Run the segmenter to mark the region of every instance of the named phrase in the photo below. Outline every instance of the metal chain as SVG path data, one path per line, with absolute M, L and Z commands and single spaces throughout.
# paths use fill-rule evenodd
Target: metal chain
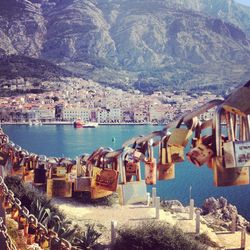
M 66 240 L 62 238 L 59 238 L 57 233 L 52 230 L 47 230 L 47 229 L 43 224 L 39 223 L 37 218 L 32 214 L 30 214 L 28 209 L 24 206 L 21 206 L 21 201 L 17 198 L 15 198 L 14 193 L 10 190 L 9 190 L 2 177 L 0 175 L 0 185 L 1 195 L 8 204 L 18 210 L 18 214 L 22 215 L 27 221 L 28 224 L 33 224 L 36 230 L 36 235 L 45 237 L 49 239 L 49 243 L 50 245 L 52 241 L 57 243 L 56 244 L 60 250 L 71 250 L 73 249 L 70 243 Z M 7 229 L 5 225 L 3 224 L 3 220 L 4 219 L 0 218 L 0 233 L 2 233 L 6 239 L 7 245 L 8 246 L 9 246 L 8 250 L 17 250 L 7 233 Z
M 7 232 L 7 228 L 4 224 L 3 218 L 1 216 L 0 218 L 0 233 L 5 240 L 5 243 L 8 250 L 17 250 L 17 249 L 11 238 L 8 234 Z

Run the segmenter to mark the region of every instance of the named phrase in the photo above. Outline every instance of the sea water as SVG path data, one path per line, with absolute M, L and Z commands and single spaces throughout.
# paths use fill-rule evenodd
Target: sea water
M 141 135 L 146 135 L 153 131 L 162 129 L 160 126 L 140 125 L 135 126 L 131 125 L 100 126 L 97 128 L 86 128 L 76 129 L 69 125 L 48 125 L 38 126 L 16 125 L 3 125 L 4 132 L 9 135 L 10 138 L 14 143 L 31 152 L 42 155 L 61 157 L 69 157 L 73 159 L 77 156 L 92 152 L 99 147 L 110 147 L 114 149 L 120 148 L 125 141 L 133 137 Z M 185 162 L 176 164 L 175 171 L 175 179 L 167 181 L 157 181 L 156 187 L 157 189 L 157 196 L 160 196 L 161 200 L 166 199 L 173 199 L 180 200 L 184 205 L 188 205 L 191 189 L 191 197 L 195 200 L 195 206 L 201 206 L 206 198 L 213 196 L 216 198 L 223 196 L 231 203 L 237 206 L 239 212 L 250 221 L 250 185 L 227 187 L 215 187 L 213 184 L 213 173 L 206 165 L 199 168 L 186 160 Z M 157 146 L 155 149 L 155 157 L 159 151 Z M 148 191 L 151 192 L 152 186 L 148 186 Z

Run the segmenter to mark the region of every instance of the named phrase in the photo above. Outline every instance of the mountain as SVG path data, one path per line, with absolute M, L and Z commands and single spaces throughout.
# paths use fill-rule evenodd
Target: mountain
M 12 94 L 29 93 L 37 93 L 43 91 L 58 89 L 58 87 L 47 84 L 47 86 L 43 86 L 46 81 L 48 83 L 61 81 L 62 78 L 69 77 L 74 77 L 75 75 L 71 72 L 45 60 L 25 56 L 13 55 L 6 55 L 0 57 L 0 96 L 7 96 L 11 93 Z M 12 85 L 20 86 L 18 88 Z
M 108 85 L 126 88 L 134 87 L 144 91 L 166 88 L 203 88 L 216 89 L 226 84 L 230 85 L 247 81 L 250 73 L 250 8 L 236 3 L 232 0 L 133 0 L 112 0 L 106 1 L 98 0 L 0 0 L 0 55 L 6 55 L 15 54 L 43 59 L 69 70 Z
M 11 55 L 9 56 L 2 56 L 0 59 L 0 83 L 5 79 L 7 80 L 21 77 L 22 78 L 31 78 L 31 77 L 43 80 L 47 80 L 55 78 L 57 79 L 61 76 L 62 77 L 70 77 L 74 75 L 72 73 L 49 62 L 41 59 L 32 58 L 24 56 Z

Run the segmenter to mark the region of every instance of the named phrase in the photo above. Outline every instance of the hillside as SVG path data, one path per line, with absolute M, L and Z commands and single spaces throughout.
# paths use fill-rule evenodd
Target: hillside
M 221 83 L 230 85 L 242 83 L 248 80 L 250 71 L 250 8 L 237 4 L 232 0 L 179 0 L 175 1 L 165 0 L 112 0 L 108 1 L 96 0 L 73 0 L 69 1 L 57 0 L 48 1 L 44 0 L 21 1 L 17 0 L 3 0 L 0 4 L 0 55 L 15 54 L 43 59 L 102 83 L 114 86 L 133 87 L 146 91 L 150 84 L 150 90 L 168 88 L 194 88 L 206 86 L 211 89 L 217 88 Z
M 74 75 L 67 70 L 59 67 L 54 64 L 44 60 L 40 59 L 33 58 L 25 56 L 12 55 L 10 56 L 4 56 L 0 57 L 0 82 L 1 96 L 8 95 L 10 93 L 11 85 L 19 85 L 18 91 L 11 91 L 11 94 L 16 94 L 26 92 L 38 92 L 46 90 L 50 88 L 51 90 L 51 86 L 43 86 L 40 84 L 44 81 L 54 81 L 58 80 L 62 77 L 70 77 Z M 16 88 L 12 88 L 12 90 L 16 90 Z M 25 86 L 26 85 L 25 89 L 21 86 Z

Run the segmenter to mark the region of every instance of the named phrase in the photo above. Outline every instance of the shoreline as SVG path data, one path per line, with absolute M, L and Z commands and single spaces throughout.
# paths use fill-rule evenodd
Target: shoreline
M 125 125 L 137 125 L 141 126 L 143 125 L 147 125 L 160 126 L 165 124 L 148 123 L 98 123 L 99 126 L 108 125 L 116 126 Z M 73 127 L 73 122 L 63 121 L 55 121 L 53 122 L 42 122 L 42 125 L 72 125 Z M 0 127 L 2 125 L 29 125 L 29 122 L 3 122 L 5 123 L 0 123 Z M 40 125 L 30 125 L 33 126 L 42 126 Z

